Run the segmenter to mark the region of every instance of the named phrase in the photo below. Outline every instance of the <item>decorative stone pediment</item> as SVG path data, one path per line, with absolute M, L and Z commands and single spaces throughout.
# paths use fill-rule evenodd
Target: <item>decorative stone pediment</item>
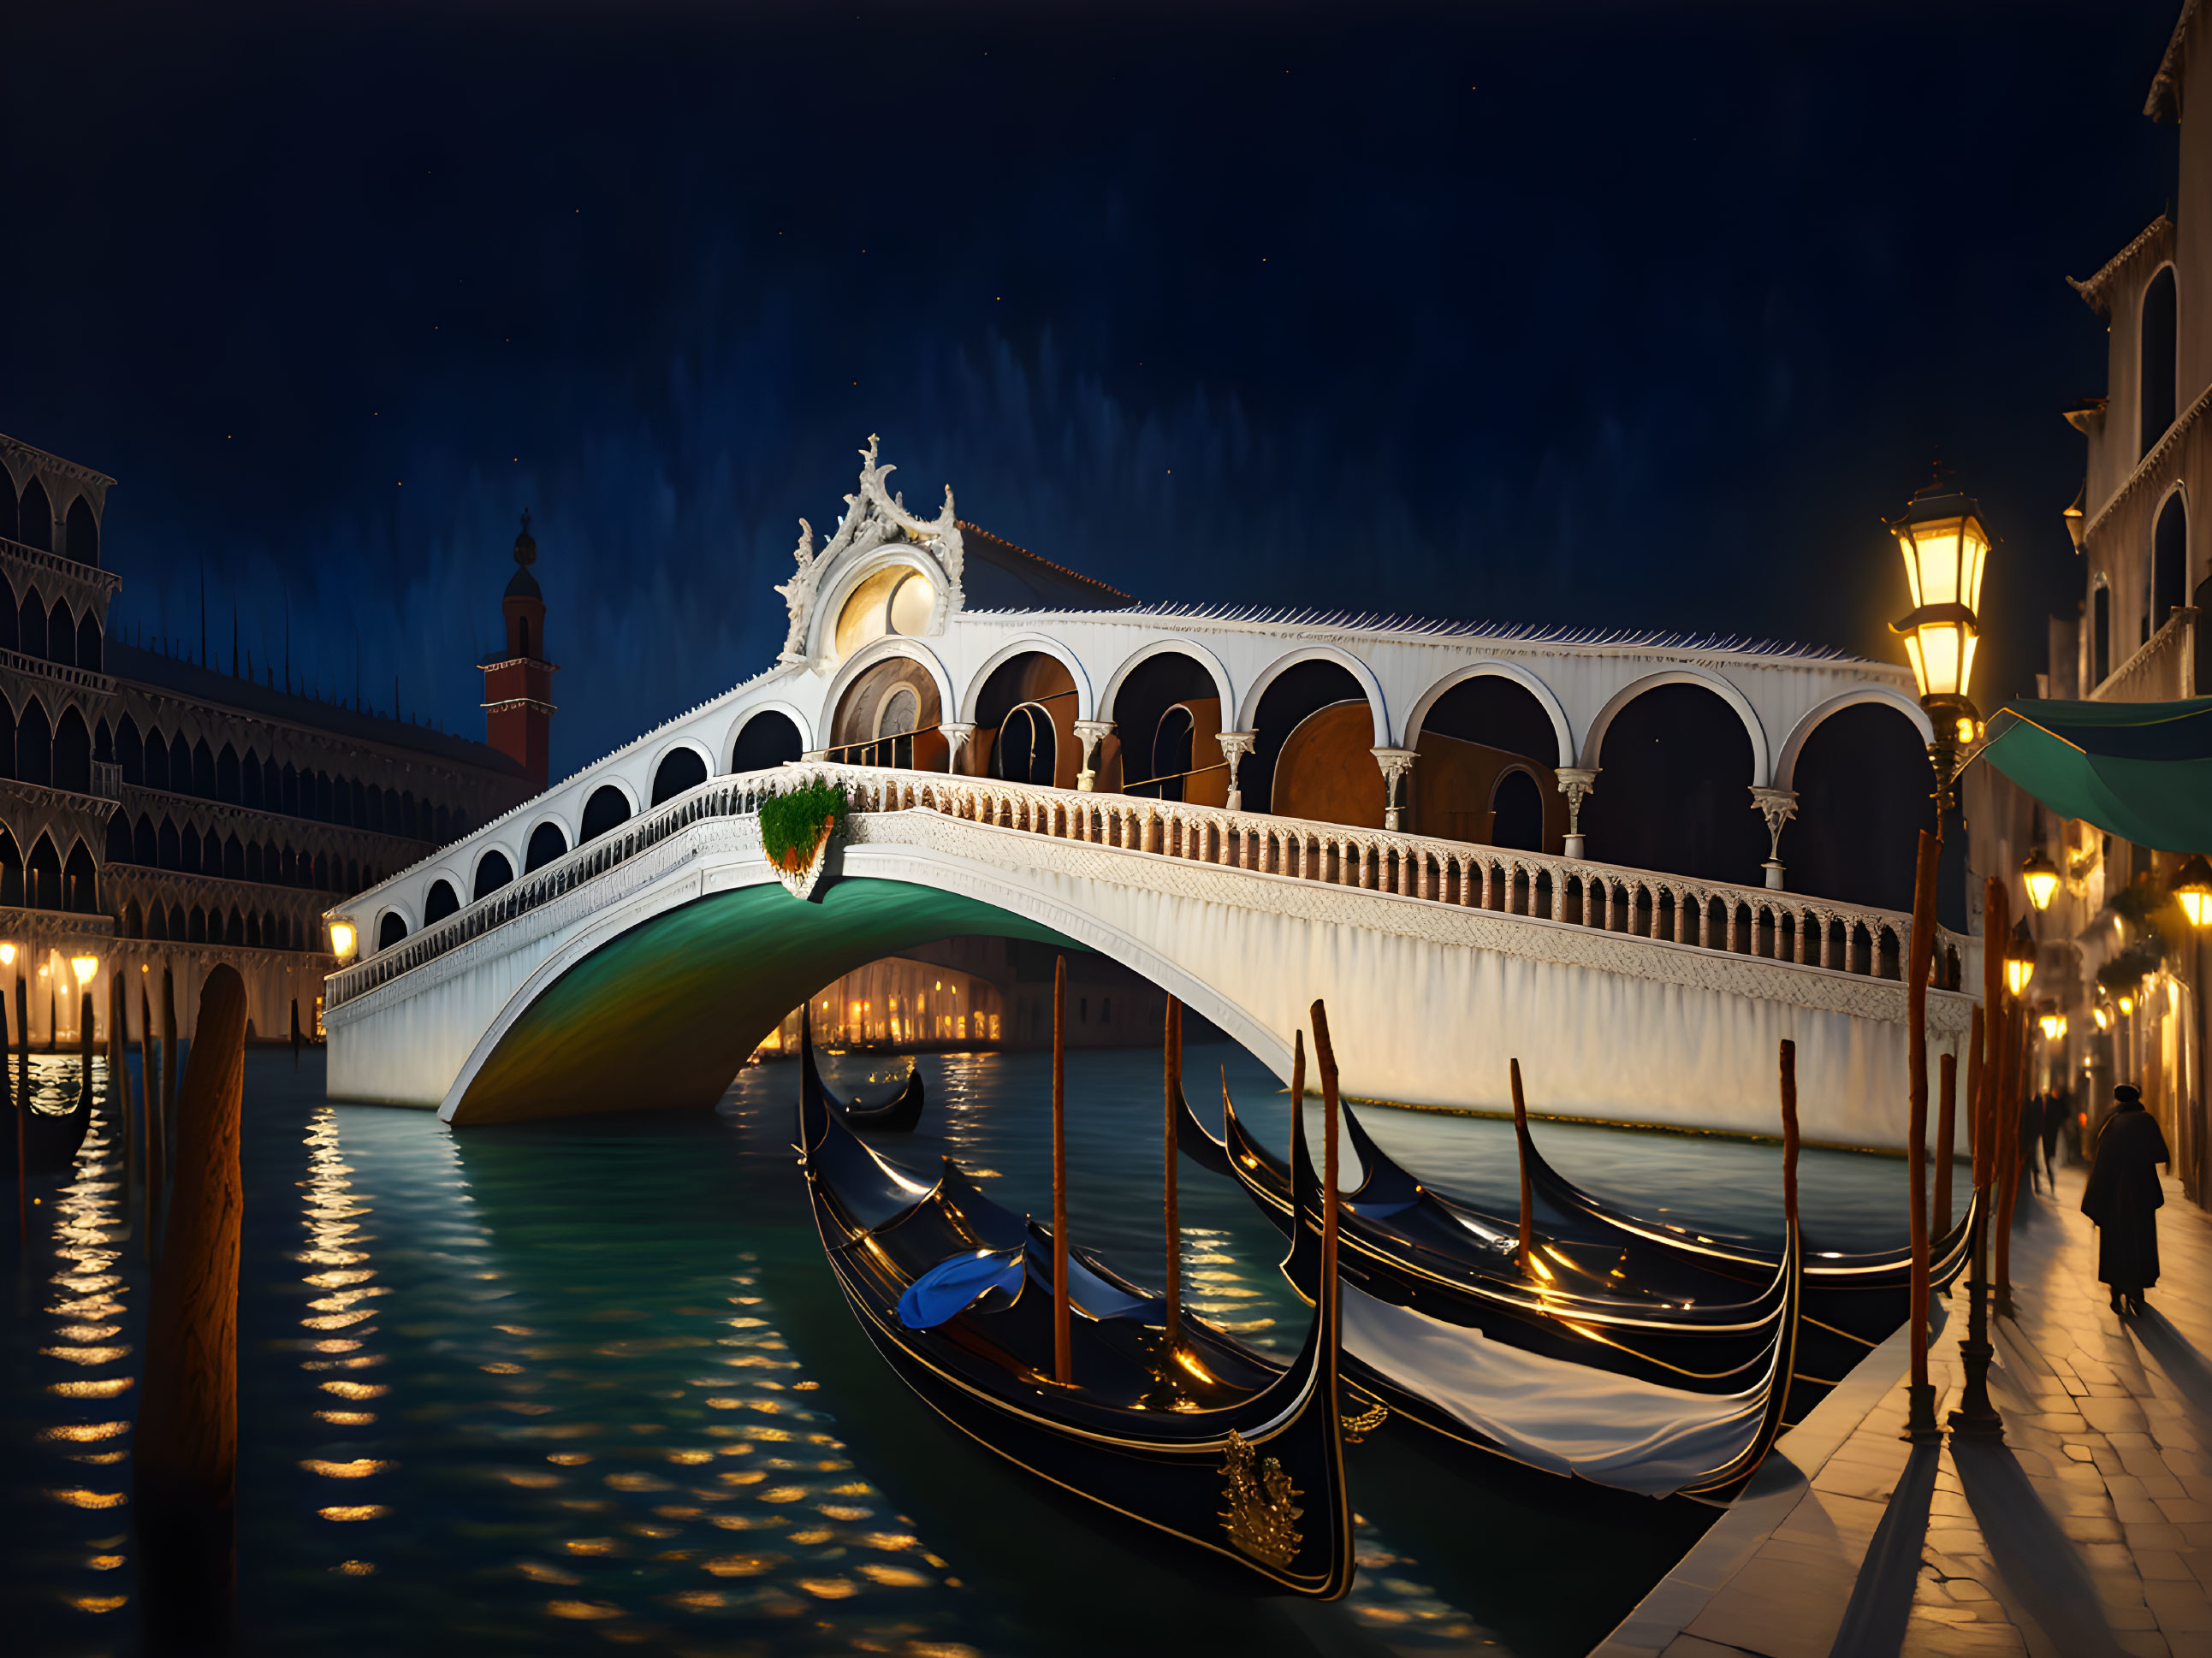
M 836 594 L 843 574 L 890 547 L 919 558 L 932 569 L 939 604 L 932 630 L 962 608 L 964 545 L 956 518 L 952 489 L 945 486 L 943 509 L 935 519 L 922 519 L 910 513 L 886 483 L 895 466 L 878 461 L 878 438 L 872 434 L 860 453 L 864 462 L 856 492 L 844 496 L 847 508 L 833 536 L 817 552 L 811 524 L 802 518 L 793 577 L 775 589 L 786 598 L 790 621 L 781 662 L 811 662 L 821 654 L 820 628 L 836 618 L 822 615 L 823 600 Z

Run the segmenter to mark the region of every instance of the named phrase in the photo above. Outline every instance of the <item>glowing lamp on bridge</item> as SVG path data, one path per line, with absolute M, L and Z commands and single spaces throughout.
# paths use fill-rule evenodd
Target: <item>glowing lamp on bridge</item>
M 343 921 L 333 921 L 328 929 L 332 954 L 341 960 L 349 958 L 354 952 L 357 939 L 356 930 L 351 924 Z
M 1936 774 L 1939 814 L 1951 807 L 1959 746 L 1974 740 L 1980 717 L 1969 695 L 1978 638 L 1979 596 L 1990 543 L 1976 502 L 1940 479 L 1913 495 L 1904 515 L 1888 525 L 1905 564 L 1911 609 L 1893 629 L 1901 636 L 1922 703 L 1935 727 L 1929 754 Z
M 2047 909 L 2060 884 L 2060 872 L 2039 844 L 2022 865 L 2022 876 L 2030 902 L 2038 912 Z M 2212 898 L 2212 868 L 2207 868 L 2207 896 Z
M 2184 861 L 2174 880 L 2173 895 L 2192 927 L 2203 928 L 2212 925 L 2212 862 L 2201 853 L 2192 853 Z
M 2037 964 L 2035 946 L 2024 920 L 2016 923 L 2006 949 L 2003 963 L 2005 984 L 2009 994 L 2016 999 L 2023 993 L 2034 975 Z
M 95 956 L 78 956 L 71 958 L 71 969 L 81 989 L 87 986 L 97 973 L 99 963 Z
M 0 943 L 0 967 L 12 967 L 15 962 L 17 951 L 15 944 L 10 943 Z

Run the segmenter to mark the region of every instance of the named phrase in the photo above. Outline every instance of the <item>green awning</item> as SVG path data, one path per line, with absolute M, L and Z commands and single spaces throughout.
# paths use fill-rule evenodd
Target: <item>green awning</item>
M 1988 723 L 1990 739 L 1978 755 L 2052 811 L 2142 846 L 2173 853 L 2212 853 L 2212 697 L 2157 703 L 2026 701 L 2004 706 Z

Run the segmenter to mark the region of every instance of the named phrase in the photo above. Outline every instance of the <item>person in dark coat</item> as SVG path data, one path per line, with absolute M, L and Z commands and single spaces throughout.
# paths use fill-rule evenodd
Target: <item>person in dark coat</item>
M 2158 1123 L 2142 1107 L 2137 1088 L 2123 1084 L 2115 1090 L 2116 1107 L 2100 1129 L 2081 1209 L 2100 1229 L 2099 1277 L 2109 1288 L 2114 1312 L 2145 1312 L 2144 1291 L 2155 1284 L 2159 1273 L 2155 1212 L 2164 1201 L 2156 1165 L 2171 1163 L 2171 1155 Z
M 2052 1179 L 2052 1188 L 2055 1193 L 2055 1157 L 2058 1143 L 2072 1114 L 2071 1103 L 2066 1093 L 2054 1090 L 2046 1096 L 2042 1136 L 2042 1143 L 2046 1168 Z
M 2030 1183 L 2032 1192 L 2040 1192 L 2044 1179 L 2039 1171 L 2037 1155 L 2040 1142 L 2044 1112 L 2043 1098 L 2039 1096 L 2028 1096 L 2021 1101 L 2018 1133 L 2018 1154 Z

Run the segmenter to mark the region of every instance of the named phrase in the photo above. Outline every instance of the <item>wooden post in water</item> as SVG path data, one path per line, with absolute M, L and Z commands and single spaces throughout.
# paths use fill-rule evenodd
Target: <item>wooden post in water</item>
M 179 1124 L 176 1110 L 180 1072 L 173 979 L 171 969 L 165 964 L 161 982 L 161 1035 L 162 1058 L 161 1094 L 162 1125 L 166 1135 Z
M 1794 1222 L 1798 1212 L 1797 1173 L 1800 1145 L 1794 1041 L 1784 1038 L 1778 1047 L 1779 1087 L 1784 1131 L 1785 1220 Z
M 295 1072 L 298 1068 L 302 1042 L 302 1031 L 300 1018 L 299 1001 L 296 996 L 290 1000 L 290 1045 Z
M 80 1102 L 88 1115 L 92 1090 L 92 1067 L 95 1042 L 93 998 L 88 987 L 80 991 Z
M 1923 830 L 1918 836 L 1914 896 L 1906 970 L 1909 1111 L 1907 1145 L 1911 1258 L 1909 1297 L 1910 1369 L 1907 1438 L 1916 1442 L 1936 1442 L 1942 1435 L 1934 1416 L 1934 1388 L 1929 1380 L 1928 1344 L 1929 1321 L 1929 1247 L 1925 1162 L 1929 1092 L 1926 1016 L 1928 982 L 1933 966 L 1936 891 L 1941 840 Z
M 145 1248 L 150 1260 L 158 1253 L 160 1241 L 158 1227 L 167 1171 L 165 1123 L 161 1104 L 162 1090 L 155 1075 L 160 1062 L 155 1052 L 150 999 L 146 982 L 147 975 L 142 975 L 140 1038 L 141 1077 L 140 1090 L 145 1139 L 145 1181 L 144 1193 Z
M 22 1095 L 18 1090 L 14 1114 L 15 1148 L 18 1176 L 19 1244 L 27 1240 L 27 1114 L 22 1108 Z M 0 1013 L 0 1066 L 4 1066 L 6 1060 L 6 1038 L 4 1013 Z M 21 981 L 18 978 L 18 1024 L 20 1029 L 21 1003 Z
M 108 979 L 106 1040 L 108 1114 L 123 1142 L 124 1207 L 127 1214 L 130 1193 L 137 1172 L 137 1153 L 134 1139 L 134 1113 L 125 1062 L 127 1014 L 123 989 L 122 963 L 112 963 Z
M 1179 1344 L 1181 1285 L 1180 1235 L 1178 1193 L 1178 1122 L 1182 1090 L 1181 1005 L 1176 999 L 1169 998 L 1166 1004 L 1164 1066 L 1164 1193 L 1166 1259 L 1165 1303 L 1165 1336 L 1168 1351 L 1172 1353 Z
M 1055 1381 L 1064 1386 L 1072 1384 L 1072 1337 L 1070 1318 L 1066 1207 L 1065 1118 L 1064 1068 L 1065 1061 L 1065 957 L 1057 957 L 1054 987 L 1051 1080 L 1053 1211 L 1054 1339 Z
M 1523 1272 L 1528 1272 L 1533 1258 L 1533 1200 L 1531 1175 L 1528 1163 L 1525 1103 L 1521 1072 L 1516 1057 L 1510 1060 L 1510 1075 L 1519 1163 L 1519 1223 L 1517 1259 Z
M 1957 1055 L 1947 1052 L 1940 1056 L 1939 1109 L 1936 1153 L 1933 1236 L 1939 1238 L 1948 1234 L 1952 1216 L 1953 1144 L 1956 1131 Z
M 27 1114 L 29 1107 L 31 1038 L 28 1014 L 27 981 L 20 970 L 15 980 L 15 1006 L 20 1064 L 18 1068 L 16 1096 L 19 1110 Z
M 237 970 L 224 964 L 213 969 L 204 989 L 191 1070 L 181 1090 L 176 1198 L 150 1299 L 138 1420 L 133 1443 L 137 1519 L 141 1542 L 142 1627 L 147 1649 L 153 1653 L 226 1651 L 235 1587 L 234 1496 L 237 1440 L 237 1308 L 242 1203 L 240 1138 L 246 997 Z

